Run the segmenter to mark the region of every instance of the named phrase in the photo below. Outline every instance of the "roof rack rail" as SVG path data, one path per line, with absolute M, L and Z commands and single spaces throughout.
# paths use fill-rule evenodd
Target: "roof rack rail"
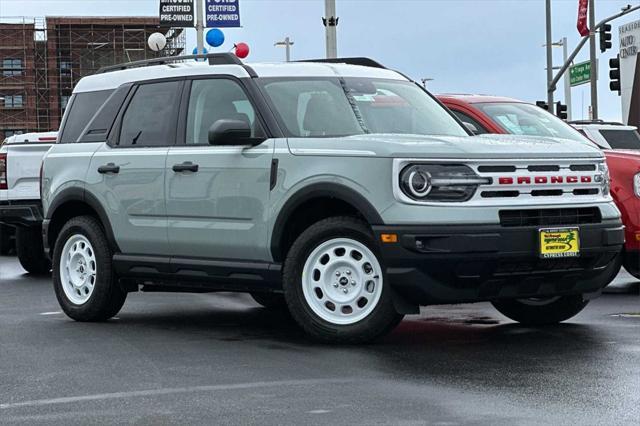
M 314 59 L 300 60 L 295 62 L 305 62 L 328 63 L 339 63 L 353 65 L 357 65 L 371 67 L 376 68 L 387 69 L 385 66 L 374 60 L 370 58 L 364 57 L 347 57 L 345 58 L 332 58 Z
M 141 67 L 156 65 L 160 65 L 194 59 L 208 59 L 210 65 L 240 65 L 245 67 L 249 73 L 253 77 L 255 73 L 250 68 L 245 66 L 241 60 L 234 53 L 210 53 L 208 54 L 201 54 L 177 56 L 170 56 L 143 60 L 103 67 L 98 70 L 96 74 Z
M 601 119 L 598 119 L 594 120 L 574 120 L 567 122 L 570 124 L 594 124 L 611 125 L 615 125 L 622 126 L 625 124 L 618 122 L 608 122 Z

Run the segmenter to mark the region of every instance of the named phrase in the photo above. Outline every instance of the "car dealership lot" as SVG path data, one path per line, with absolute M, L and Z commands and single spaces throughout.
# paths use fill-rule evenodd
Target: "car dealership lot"
M 620 294 L 608 294 L 594 302 L 571 322 L 555 327 L 539 329 L 523 327 L 503 318 L 488 304 L 422 308 L 422 315 L 408 317 L 395 331 L 378 343 L 357 347 L 324 346 L 310 343 L 286 315 L 275 314 L 258 307 L 248 296 L 229 294 L 131 294 L 122 312 L 113 320 L 103 324 L 75 323 L 61 314 L 49 278 L 26 275 L 14 257 L 0 257 L 0 423 L 88 424 L 98 422 L 150 424 L 174 423 L 259 424 L 419 424 L 440 422 L 444 424 L 635 423 L 640 416 L 640 296 L 630 276 L 621 275 L 615 283 Z

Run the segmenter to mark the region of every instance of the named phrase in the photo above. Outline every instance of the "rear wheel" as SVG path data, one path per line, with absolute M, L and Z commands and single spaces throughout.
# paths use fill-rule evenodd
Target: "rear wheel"
M 14 232 L 12 228 L 6 225 L 0 224 L 0 255 L 8 255 L 12 249 L 12 245 L 11 236 Z
M 16 230 L 16 250 L 19 261 L 21 265 L 27 272 L 35 274 L 42 274 L 49 273 L 51 269 L 51 262 L 45 257 L 41 229 L 40 227 L 18 227 Z
M 64 225 L 56 241 L 53 256 L 53 273 L 55 293 L 61 307 L 68 316 L 77 321 L 105 321 L 118 313 L 124 304 L 127 294 L 118 284 L 117 278 L 113 272 L 112 263 L 112 253 L 103 230 L 98 221 L 90 216 L 80 216 L 72 219 Z
M 394 310 L 389 287 L 385 285 L 384 272 L 373 235 L 366 223 L 352 217 L 336 217 L 323 220 L 311 226 L 298 237 L 290 249 L 284 266 L 283 281 L 286 302 L 294 319 L 310 336 L 320 341 L 342 343 L 358 343 L 370 341 L 390 331 L 403 317 Z
M 544 298 L 536 298 L 505 300 L 496 301 L 492 302 L 493 306 L 502 314 L 511 319 L 526 325 L 546 325 L 555 324 L 569 319 L 580 313 L 589 302 L 584 300 L 582 295 L 573 295 L 569 296 L 560 296 Z

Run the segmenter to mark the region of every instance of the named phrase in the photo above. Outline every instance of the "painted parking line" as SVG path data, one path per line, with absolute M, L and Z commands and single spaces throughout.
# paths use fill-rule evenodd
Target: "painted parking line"
M 39 314 L 39 315 L 44 316 L 55 315 L 62 314 L 62 312 L 60 311 L 53 311 L 51 312 L 44 312 Z
M 0 404 L 0 410 L 29 407 L 33 407 L 91 401 L 100 401 L 125 398 L 154 396 L 178 394 L 204 392 L 226 391 L 269 387 L 288 386 L 301 386 L 318 385 L 351 383 L 357 379 L 335 379 L 312 379 L 246 383 L 217 385 L 200 386 L 176 388 L 167 388 L 98 394 L 79 396 L 53 398 Z

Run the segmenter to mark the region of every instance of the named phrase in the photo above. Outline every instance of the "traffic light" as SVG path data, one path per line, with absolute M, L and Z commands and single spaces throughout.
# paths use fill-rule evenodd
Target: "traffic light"
M 545 101 L 536 101 L 536 106 L 537 106 L 547 111 L 549 110 L 549 107 L 547 102 Z
M 618 95 L 621 95 L 621 84 L 620 77 L 621 79 L 620 70 L 620 57 L 618 54 L 617 57 L 609 59 L 610 72 L 609 70 L 610 82 L 610 90 L 618 93 Z
M 600 50 L 603 54 L 607 50 L 612 47 L 612 36 L 611 32 L 612 26 L 609 24 L 604 24 L 600 30 Z
M 562 104 L 560 100 L 556 104 L 556 115 L 560 118 L 564 120 L 568 120 L 567 105 Z

